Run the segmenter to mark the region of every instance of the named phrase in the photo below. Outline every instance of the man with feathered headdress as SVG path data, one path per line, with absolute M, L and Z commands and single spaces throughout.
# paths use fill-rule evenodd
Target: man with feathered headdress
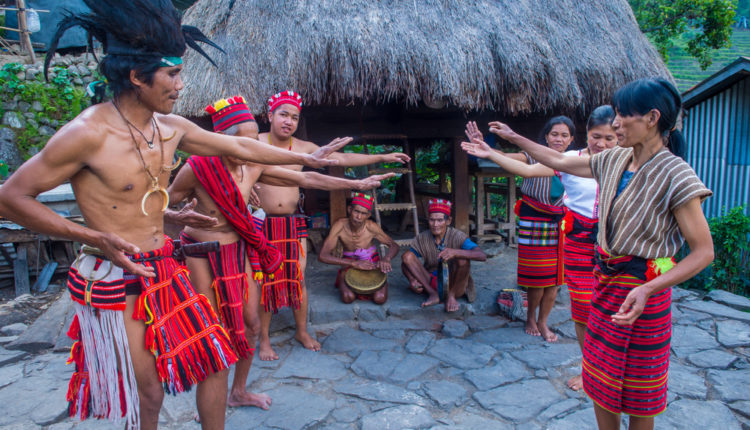
M 197 384 L 197 404 L 204 428 L 223 428 L 226 402 L 227 369 L 236 359 L 227 336 L 205 296 L 196 293 L 189 280 L 185 268 L 172 257 L 174 245 L 163 233 L 163 216 L 168 204 L 167 185 L 176 148 L 203 155 L 224 155 L 267 164 L 305 164 L 316 168 L 333 163 L 324 159 L 341 146 L 327 147 L 313 155 L 278 150 L 255 140 L 209 133 L 177 115 L 169 115 L 183 86 L 180 74 L 183 53 L 188 45 L 207 57 L 196 41 L 215 46 L 198 29 L 181 25 L 180 16 L 169 0 L 84 0 L 91 12 L 65 16 L 53 38 L 44 64 L 48 65 L 60 37 L 71 27 L 80 26 L 103 45 L 105 56 L 98 67 L 108 84 L 95 86 L 98 96 L 108 89 L 113 95 L 112 101 L 91 106 L 53 135 L 43 150 L 19 168 L 0 190 L 0 214 L 30 229 L 86 244 L 69 273 L 68 286 L 76 308 L 76 318 L 68 333 L 78 340 L 70 354 L 77 367 L 68 389 L 70 415 L 104 417 L 117 421 L 125 417 L 127 427 L 156 428 L 164 393 L 184 392 Z M 35 199 L 38 194 L 56 186 L 69 179 L 86 224 L 82 226 L 60 217 Z M 259 249 L 270 249 L 261 237 L 257 243 Z

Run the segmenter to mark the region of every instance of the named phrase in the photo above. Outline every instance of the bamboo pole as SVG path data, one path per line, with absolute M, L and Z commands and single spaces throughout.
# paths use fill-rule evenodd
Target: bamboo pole
M 19 29 L 20 31 L 19 38 L 25 46 L 29 55 L 30 59 L 30 64 L 35 64 L 35 56 L 32 44 L 30 38 L 30 33 L 28 30 L 26 19 L 26 15 L 25 0 L 17 0 L 17 5 L 18 13 L 17 13 Z

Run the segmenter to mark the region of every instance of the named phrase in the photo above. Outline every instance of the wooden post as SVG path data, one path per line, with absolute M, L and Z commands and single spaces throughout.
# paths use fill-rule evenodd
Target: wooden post
M 470 235 L 469 226 L 469 208 L 471 204 L 471 184 L 468 172 L 468 157 L 466 152 L 461 149 L 460 143 L 463 138 L 457 138 L 453 140 L 453 158 L 454 162 L 453 177 L 453 189 L 454 227 Z
M 27 244 L 21 244 L 17 246 L 16 254 L 16 258 L 14 262 L 14 274 L 16 297 L 21 295 L 30 293 L 28 266 L 27 255 Z
M 330 202 L 329 204 L 330 220 L 331 225 L 337 220 L 346 216 L 346 204 L 347 192 L 342 190 L 330 192 Z M 344 167 L 338 166 L 329 166 L 329 173 L 331 176 L 344 177 Z
M 32 43 L 30 37 L 30 33 L 29 33 L 26 19 L 26 15 L 25 0 L 17 0 L 17 6 L 18 10 L 17 14 L 19 29 L 19 40 L 23 46 L 24 44 L 29 54 L 30 60 L 30 64 L 35 64 L 35 56 Z

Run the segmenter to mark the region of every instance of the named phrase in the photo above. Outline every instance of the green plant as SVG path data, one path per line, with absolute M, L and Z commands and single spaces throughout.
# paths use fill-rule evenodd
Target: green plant
M 713 263 L 698 275 L 686 283 L 687 287 L 706 290 L 720 289 L 746 296 L 750 296 L 750 216 L 745 215 L 743 206 L 739 206 L 732 209 L 723 216 L 709 219 L 709 225 L 713 241 L 715 257 Z M 685 256 L 688 251 L 686 245 L 681 253 Z
M 24 66 L 16 63 L 9 63 L 0 68 L 0 99 L 5 100 L 18 100 L 32 105 L 37 101 L 42 107 L 41 112 L 34 112 L 34 120 L 38 123 L 50 123 L 54 121 L 61 125 L 71 120 L 90 104 L 83 89 L 75 86 L 72 81 L 76 76 L 69 73 L 67 69 L 61 66 L 56 66 L 53 70 L 56 76 L 46 83 L 40 73 L 35 80 L 21 80 L 18 75 L 25 72 Z M 17 135 L 17 145 L 22 156 L 27 159 L 44 146 L 50 137 L 40 134 L 38 129 L 28 124 Z

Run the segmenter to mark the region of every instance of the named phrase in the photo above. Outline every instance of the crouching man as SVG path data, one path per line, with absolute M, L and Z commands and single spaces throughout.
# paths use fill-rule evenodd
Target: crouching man
M 413 241 L 409 250 L 402 255 L 402 271 L 409 281 L 410 289 L 418 294 L 426 293 L 429 297 L 420 305 L 424 307 L 434 305 L 444 301 L 447 313 L 459 310 L 457 299 L 466 294 L 468 302 L 473 302 L 476 297 L 475 286 L 470 274 L 470 260 L 486 261 L 486 254 L 465 233 L 450 226 L 451 222 L 451 201 L 433 198 L 429 203 L 428 213 L 429 229 L 419 234 Z

